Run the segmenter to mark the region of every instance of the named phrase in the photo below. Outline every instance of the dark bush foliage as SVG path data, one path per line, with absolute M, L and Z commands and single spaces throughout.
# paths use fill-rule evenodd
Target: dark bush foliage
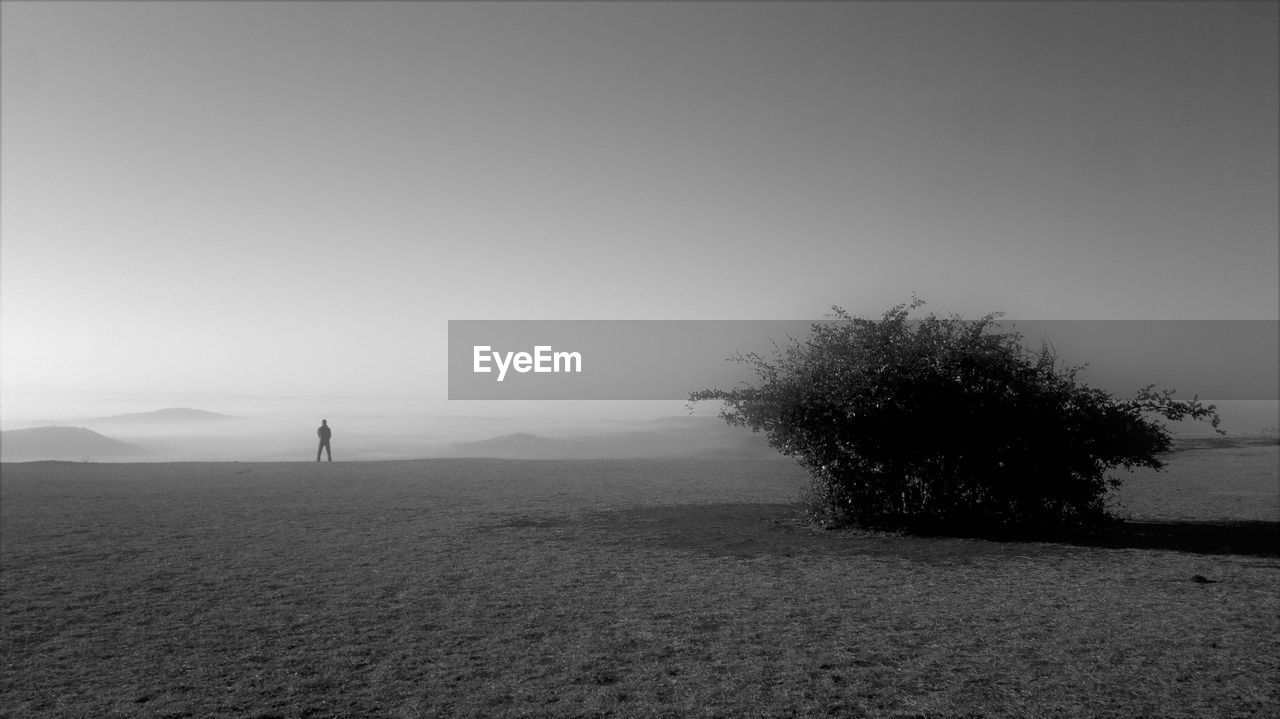
M 1076 382 L 1081 366 L 1061 366 L 1048 346 L 1036 353 L 1026 349 L 1018 332 L 1001 330 L 994 313 L 975 321 L 930 316 L 909 321 L 909 312 L 924 303 L 918 300 L 889 309 L 879 321 L 854 318 L 836 306 L 832 321 L 813 324 L 808 339 L 779 347 L 773 360 L 752 353 L 735 358 L 754 367 L 758 383 L 730 390 L 709 389 L 691 394 L 690 401 L 720 400 L 723 420 L 764 433 L 773 447 L 798 460 L 815 479 L 811 492 L 829 522 L 881 527 L 970 527 L 1047 530 L 1085 527 L 1103 519 L 1106 493 L 1121 482 L 1107 473 L 1114 468 L 1162 467 L 1157 455 L 1170 448 L 1170 435 L 1159 419 L 1207 419 L 1219 426 L 1214 406 L 1174 400 L 1172 391 L 1146 386 L 1126 401 Z

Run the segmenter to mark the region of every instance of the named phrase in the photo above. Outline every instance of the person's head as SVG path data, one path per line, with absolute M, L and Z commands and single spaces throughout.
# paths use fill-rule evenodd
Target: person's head
M 327 425 L 327 419 L 322 419 L 322 425 Z

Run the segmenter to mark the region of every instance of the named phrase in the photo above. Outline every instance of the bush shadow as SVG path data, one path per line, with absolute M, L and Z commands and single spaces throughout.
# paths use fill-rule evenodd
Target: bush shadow
M 1256 521 L 1150 521 L 1132 520 L 1119 523 L 1105 531 L 1071 540 L 1075 544 L 1098 547 L 1166 550 L 1202 554 L 1226 554 L 1268 557 L 1280 556 L 1280 522 Z
M 573 524 L 618 542 L 743 558 L 816 554 L 854 554 L 902 558 L 930 563 L 947 563 L 1025 554 L 1033 544 L 1037 553 L 1069 552 L 1078 547 L 1119 548 L 1270 557 L 1280 556 L 1280 522 L 1252 521 L 1119 521 L 1093 533 L 1070 536 L 1011 535 L 971 527 L 963 531 L 875 531 L 855 529 L 825 530 L 805 520 L 799 508 L 794 504 L 725 503 L 719 504 L 646 507 L 599 512 L 554 522 L 565 525 Z
M 896 530 L 901 536 L 940 538 L 953 537 L 1014 544 L 1045 543 L 1069 546 L 1158 550 L 1220 555 L 1224 554 L 1269 557 L 1280 556 L 1280 522 L 1252 520 L 1123 520 L 1113 519 L 1093 528 L 1073 530 L 999 528 L 970 525 L 925 524 Z

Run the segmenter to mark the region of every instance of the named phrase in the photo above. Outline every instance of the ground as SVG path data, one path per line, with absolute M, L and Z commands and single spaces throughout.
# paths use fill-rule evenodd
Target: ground
M 801 522 L 793 502 L 804 477 L 791 463 L 764 461 L 566 461 L 432 460 L 413 462 L 111 464 L 47 463 L 4 465 L 0 491 L 0 713 L 4 716 L 400 717 L 749 716 L 992 717 L 1271 716 L 1280 709 L 1280 507 L 1280 454 L 1275 446 L 1194 449 L 1171 455 L 1168 472 L 1134 474 L 1119 498 L 1136 529 L 1093 544 L 1007 542 L 817 530 Z

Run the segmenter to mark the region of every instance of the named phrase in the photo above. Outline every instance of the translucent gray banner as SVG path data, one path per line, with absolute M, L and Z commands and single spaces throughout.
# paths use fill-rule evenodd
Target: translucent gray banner
M 696 320 L 549 320 L 543 321 L 457 320 L 449 322 L 449 399 L 556 400 L 684 400 L 691 392 L 707 388 L 730 389 L 755 377 L 748 367 L 727 359 L 736 353 L 756 352 L 771 358 L 775 346 L 806 338 L 814 321 Z M 1065 364 L 1088 364 L 1079 380 L 1124 398 L 1149 382 L 1177 390 L 1179 398 L 1275 400 L 1280 397 L 1280 321 L 1254 320 L 1000 320 L 1000 329 L 1020 331 L 1027 346 L 1035 351 L 1048 341 Z

